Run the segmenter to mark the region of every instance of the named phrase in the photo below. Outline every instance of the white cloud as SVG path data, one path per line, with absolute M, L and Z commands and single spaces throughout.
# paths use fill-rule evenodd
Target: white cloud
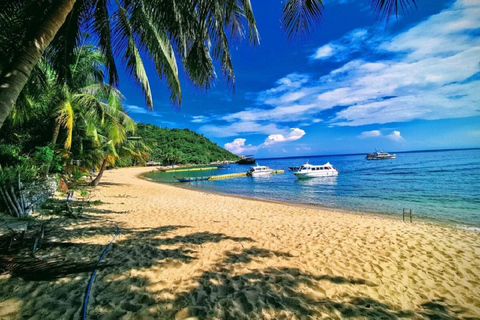
M 338 40 L 320 47 L 320 56 L 327 57 L 330 53 L 335 60 L 347 58 L 355 51 L 362 57 L 351 61 L 314 81 L 310 76 L 297 74 L 292 78 L 287 76 L 288 81 L 279 81 L 277 86 L 258 95 L 259 103 L 269 104 L 275 102 L 274 112 L 278 117 L 272 115 L 269 120 L 276 121 L 288 110 L 299 108 L 297 112 L 290 112 L 288 120 L 293 121 L 301 121 L 319 119 L 318 113 L 339 106 L 344 106 L 329 123 L 336 126 L 356 126 L 410 121 L 416 119 L 433 120 L 437 119 L 467 117 L 479 115 L 480 81 L 475 75 L 480 74 L 480 37 L 476 36 L 480 30 L 480 1 L 457 0 L 450 8 L 430 17 L 417 25 L 393 37 L 385 35 L 385 31 L 360 29 L 354 30 Z M 294 104 L 287 102 L 292 93 L 300 93 Z M 261 113 L 261 109 L 249 110 L 251 117 L 257 112 Z M 378 59 L 378 54 L 389 58 Z M 239 120 L 245 115 L 237 113 Z M 368 61 L 376 58 L 376 62 Z
M 401 135 L 400 131 L 394 131 L 386 137 L 396 142 L 403 142 L 404 140 L 404 139 Z
M 333 55 L 335 51 L 334 47 L 330 44 L 327 44 L 317 49 L 314 55 L 311 56 L 312 59 L 325 59 L 330 57 L 333 56 Z
M 251 154 L 255 153 L 258 149 L 259 147 L 251 145 L 252 144 L 245 145 L 246 139 L 240 138 L 236 138 L 238 139 L 234 139 L 232 142 L 224 144 L 224 148 L 228 150 L 233 153 L 240 155 L 241 154 Z
M 352 54 L 363 50 L 375 43 L 379 41 L 379 37 L 375 36 L 377 30 L 358 29 L 354 29 L 338 40 L 331 42 L 318 48 L 314 54 L 310 56 L 310 60 L 324 60 L 331 59 L 337 61 L 343 61 L 352 55 Z
M 277 133 L 275 134 L 271 134 L 267 137 L 263 143 L 257 146 L 251 145 L 252 144 L 245 145 L 246 139 L 242 138 L 237 138 L 230 142 L 225 144 L 224 148 L 234 153 L 239 154 L 245 154 L 254 153 L 261 148 L 270 147 L 275 144 L 294 141 L 301 139 L 305 135 L 305 131 L 299 128 L 291 128 L 288 134 L 281 134 Z
M 311 149 L 311 148 L 307 146 L 302 146 L 304 147 L 296 147 L 295 150 L 298 151 L 310 151 Z
M 369 131 L 365 131 L 361 133 L 359 137 L 361 138 L 365 138 L 380 137 L 382 135 L 380 131 L 378 130 L 373 130 Z
M 125 109 L 130 113 L 139 114 L 143 114 L 152 113 L 152 112 L 147 110 L 146 108 L 142 108 L 135 105 L 125 105 Z
M 162 116 L 160 113 L 144 108 L 134 105 L 125 105 L 125 110 L 126 110 L 128 114 L 146 114 L 153 117 L 157 118 L 161 118 Z M 172 123 L 174 122 L 170 122 L 166 121 L 167 122 L 162 122 L 168 124 L 168 123 Z
M 276 125 L 272 123 L 264 125 L 253 121 L 240 121 L 225 125 L 204 125 L 198 129 L 199 131 L 209 136 L 218 137 L 230 137 L 237 136 L 243 134 L 272 134 L 280 132 L 287 132 Z
M 273 134 L 268 136 L 264 143 L 265 146 L 271 145 L 282 142 L 293 141 L 301 139 L 305 134 L 305 131 L 299 128 L 291 128 L 289 134 L 285 136 L 281 134 Z
M 312 109 L 316 105 L 312 104 L 303 105 L 299 104 L 287 105 L 289 106 L 276 107 L 272 109 L 254 109 L 242 111 L 235 113 L 227 115 L 221 118 L 222 120 L 231 121 L 235 121 L 239 120 L 244 121 L 262 121 L 289 122 L 293 119 L 308 118 L 306 112 Z
M 203 123 L 208 121 L 208 117 L 201 115 L 197 116 L 192 116 L 192 118 L 191 122 L 194 123 Z
M 250 134 L 265 134 L 270 136 L 264 143 L 273 143 L 286 140 L 290 132 L 281 125 L 305 126 L 322 121 L 331 126 L 358 126 L 412 121 L 416 119 L 431 120 L 466 117 L 479 115 L 480 95 L 480 37 L 480 0 L 457 0 L 450 7 L 395 35 L 390 35 L 383 27 L 378 29 L 355 29 L 339 39 L 326 44 L 317 49 L 311 59 L 330 59 L 346 62 L 328 74 L 314 75 L 315 69 L 311 68 L 310 74 L 292 73 L 278 80 L 271 89 L 260 92 L 255 96 L 257 107 L 217 117 L 219 125 L 203 125 L 200 130 L 215 137 L 227 137 Z M 400 142 L 401 135 L 390 134 L 391 138 Z M 335 114 L 323 111 L 335 109 Z M 357 59 L 351 60 L 354 53 Z

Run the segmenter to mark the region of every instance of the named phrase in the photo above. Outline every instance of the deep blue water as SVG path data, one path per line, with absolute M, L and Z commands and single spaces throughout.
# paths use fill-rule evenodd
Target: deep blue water
M 418 217 L 443 222 L 480 227 L 480 149 L 469 150 L 425 151 L 397 153 L 397 159 L 372 161 L 365 160 L 365 155 L 312 156 L 303 158 L 266 159 L 256 161 L 261 165 L 267 165 L 274 169 L 284 169 L 285 173 L 272 175 L 268 177 L 242 177 L 224 180 L 181 183 L 183 187 L 195 188 L 224 193 L 266 199 L 294 202 L 363 211 L 396 214 L 401 216 L 403 207 L 412 209 L 414 218 Z M 312 164 L 323 164 L 328 161 L 340 171 L 338 177 L 330 177 L 299 180 L 288 170 L 288 166 L 300 166 L 308 160 Z M 147 174 L 148 178 L 164 182 L 177 183 L 173 176 L 188 176 L 215 175 L 247 171 L 250 166 L 240 165 L 232 165 L 230 169 L 221 169 L 208 171 L 168 173 L 159 172 Z

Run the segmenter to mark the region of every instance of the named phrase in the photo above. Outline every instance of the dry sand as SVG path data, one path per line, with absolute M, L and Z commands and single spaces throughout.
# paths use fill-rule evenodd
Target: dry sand
M 43 249 L 44 253 L 62 255 L 68 260 L 96 260 L 115 232 L 115 224 L 122 232 L 106 256 L 103 268 L 99 270 L 91 295 L 88 319 L 405 319 L 465 319 L 480 318 L 480 235 L 473 232 L 419 223 L 404 223 L 398 220 L 252 200 L 188 190 L 139 179 L 137 175 L 152 169 L 135 168 L 113 170 L 105 173 L 103 183 L 94 192 L 95 198 L 106 203 L 88 210 L 88 219 L 81 219 L 61 225 L 64 230 Z M 79 319 L 89 272 L 80 272 L 49 281 L 33 281 L 12 276 L 0 276 L 0 319 Z

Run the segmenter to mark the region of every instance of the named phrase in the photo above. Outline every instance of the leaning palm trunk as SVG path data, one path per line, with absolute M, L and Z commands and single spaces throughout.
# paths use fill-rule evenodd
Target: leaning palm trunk
M 95 179 L 92 181 L 90 185 L 95 187 L 98 186 L 99 183 L 107 166 L 107 160 L 106 157 L 103 161 L 99 172 Z
M 32 34 L 31 38 L 26 41 L 27 44 L 16 54 L 12 63 L 5 68 L 0 76 L 0 128 L 2 127 L 5 120 L 13 108 L 20 93 L 27 82 L 33 69 L 40 59 L 44 51 L 54 38 L 58 31 L 65 21 L 68 15 L 72 10 L 76 0 L 58 0 L 50 13 L 36 29 L 37 31 Z
M 0 187 L 0 194 L 4 202 L 4 204 L 8 213 L 15 217 L 28 216 L 32 211 L 30 206 L 27 202 L 25 198 L 25 189 L 20 179 L 20 174 L 18 174 L 17 186 L 2 184 Z

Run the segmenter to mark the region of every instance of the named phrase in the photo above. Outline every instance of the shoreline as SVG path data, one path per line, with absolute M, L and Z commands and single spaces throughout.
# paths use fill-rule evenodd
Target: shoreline
M 99 187 L 91 189 L 92 199 L 101 201 L 98 206 L 85 208 L 80 219 L 67 219 L 57 216 L 63 222 L 47 232 L 44 245 L 37 251 L 39 257 L 49 256 L 59 262 L 48 267 L 51 278 L 37 281 L 13 274 L 0 276 L 0 319 L 7 320 L 27 318 L 38 319 L 80 318 L 83 299 L 91 272 L 78 267 L 96 261 L 119 227 L 120 233 L 98 269 L 88 308 L 88 317 L 94 319 L 155 319 L 178 320 L 236 319 L 255 320 L 306 320 L 351 318 L 362 319 L 480 319 L 480 235 L 473 232 L 416 222 L 409 223 L 377 216 L 366 215 L 209 193 L 155 182 L 137 177 L 149 169 L 141 168 L 106 170 Z
M 154 170 L 146 172 L 140 173 L 136 177 L 143 180 L 180 189 L 206 193 L 216 195 L 242 199 L 256 201 L 271 203 L 295 207 L 331 211 L 361 216 L 372 216 L 377 218 L 410 223 L 408 215 L 405 217 L 405 221 L 402 221 L 402 214 L 398 213 L 380 212 L 361 210 L 357 210 L 348 208 L 336 207 L 331 207 L 319 204 L 313 204 L 297 202 L 292 202 L 284 200 L 279 200 L 248 196 L 209 190 L 199 188 L 183 186 L 179 183 L 171 183 L 152 179 L 144 176 L 146 174 L 154 172 Z M 480 234 L 480 226 L 469 224 L 464 224 L 457 222 L 440 220 L 428 217 L 416 216 L 412 215 L 413 223 L 418 223 L 435 226 L 450 228 L 472 232 Z

